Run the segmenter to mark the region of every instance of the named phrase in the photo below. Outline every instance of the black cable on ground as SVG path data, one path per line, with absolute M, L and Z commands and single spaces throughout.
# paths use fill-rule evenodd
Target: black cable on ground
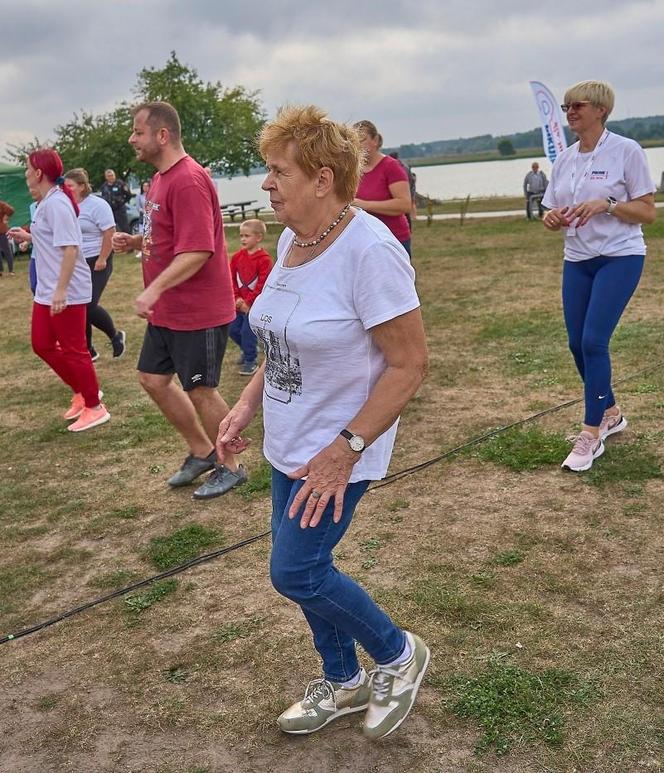
M 178 574 L 193 567 L 210 561 L 253 543 L 270 535 L 270 530 L 248 538 L 232 545 L 197 557 L 163 572 L 112 592 L 36 625 L 5 636 L 0 638 L 0 645 L 23 637 L 41 630 L 103 603 L 125 595 L 137 589 Z M 472 439 L 429 460 L 389 475 L 378 483 L 370 487 L 367 491 L 374 491 L 398 481 L 405 477 L 425 469 L 466 449 L 514 428 L 534 421 L 542 417 L 559 411 L 584 401 L 581 397 L 541 411 L 507 425 L 495 429 Z M 615 382 L 617 385 L 664 367 L 664 360 L 652 365 Z

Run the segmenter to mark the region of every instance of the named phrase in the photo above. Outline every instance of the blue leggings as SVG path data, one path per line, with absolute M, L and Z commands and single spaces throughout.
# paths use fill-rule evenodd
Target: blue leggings
M 618 322 L 639 282 L 644 262 L 643 254 L 617 257 L 598 257 L 578 262 L 564 260 L 562 287 L 563 312 L 569 340 L 569 346 L 584 384 L 585 410 L 584 424 L 593 427 L 599 426 L 605 410 L 615 405 L 615 399 L 611 386 L 611 365 L 609 353 L 609 342 Z

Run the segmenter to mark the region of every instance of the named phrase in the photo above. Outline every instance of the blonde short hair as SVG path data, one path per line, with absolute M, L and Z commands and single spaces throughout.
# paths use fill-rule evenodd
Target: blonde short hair
M 275 119 L 265 125 L 259 136 L 259 149 L 262 157 L 266 160 L 268 154 L 275 151 L 282 151 L 292 143 L 295 149 L 295 158 L 300 168 L 311 178 L 322 167 L 330 167 L 334 176 L 334 191 L 345 203 L 353 200 L 360 180 L 363 161 L 363 155 L 357 130 L 352 126 L 332 121 L 322 109 L 312 105 L 306 106 L 286 106 L 280 109 Z
M 75 168 L 65 173 L 64 178 L 71 180 L 75 183 L 83 186 L 85 191 L 85 196 L 89 195 L 92 191 L 92 187 L 90 183 L 87 171 L 83 168 Z
M 266 226 L 264 222 L 259 219 L 254 218 L 245 220 L 241 223 L 241 227 L 246 226 L 255 234 L 264 237 L 266 233 Z
M 575 101 L 587 101 L 598 107 L 604 107 L 606 110 L 601 122 L 605 123 L 613 109 L 615 101 L 615 96 L 614 91 L 610 84 L 601 81 L 588 80 L 577 83 L 566 90 L 564 97 L 564 103 L 568 104 Z

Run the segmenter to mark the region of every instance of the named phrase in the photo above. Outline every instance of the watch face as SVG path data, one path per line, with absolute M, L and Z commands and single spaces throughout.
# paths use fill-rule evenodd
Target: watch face
M 365 443 L 362 437 L 355 435 L 348 440 L 350 446 L 352 450 L 356 452 L 360 452 L 364 450 Z

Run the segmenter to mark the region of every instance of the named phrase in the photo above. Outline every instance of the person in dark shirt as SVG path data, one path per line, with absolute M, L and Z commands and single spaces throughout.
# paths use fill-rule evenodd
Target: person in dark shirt
M 116 176 L 114 170 L 109 168 L 105 172 L 105 180 L 100 189 L 101 197 L 108 202 L 111 207 L 117 228 L 119 232 L 125 232 L 129 231 L 129 226 L 126 211 L 126 205 L 131 198 L 131 192 L 127 184 Z
M 3 274 L 3 258 L 7 263 L 8 271 L 10 276 L 14 276 L 13 263 L 14 254 L 7 235 L 9 228 L 9 219 L 14 213 L 14 208 L 4 201 L 0 201 L 0 278 Z

